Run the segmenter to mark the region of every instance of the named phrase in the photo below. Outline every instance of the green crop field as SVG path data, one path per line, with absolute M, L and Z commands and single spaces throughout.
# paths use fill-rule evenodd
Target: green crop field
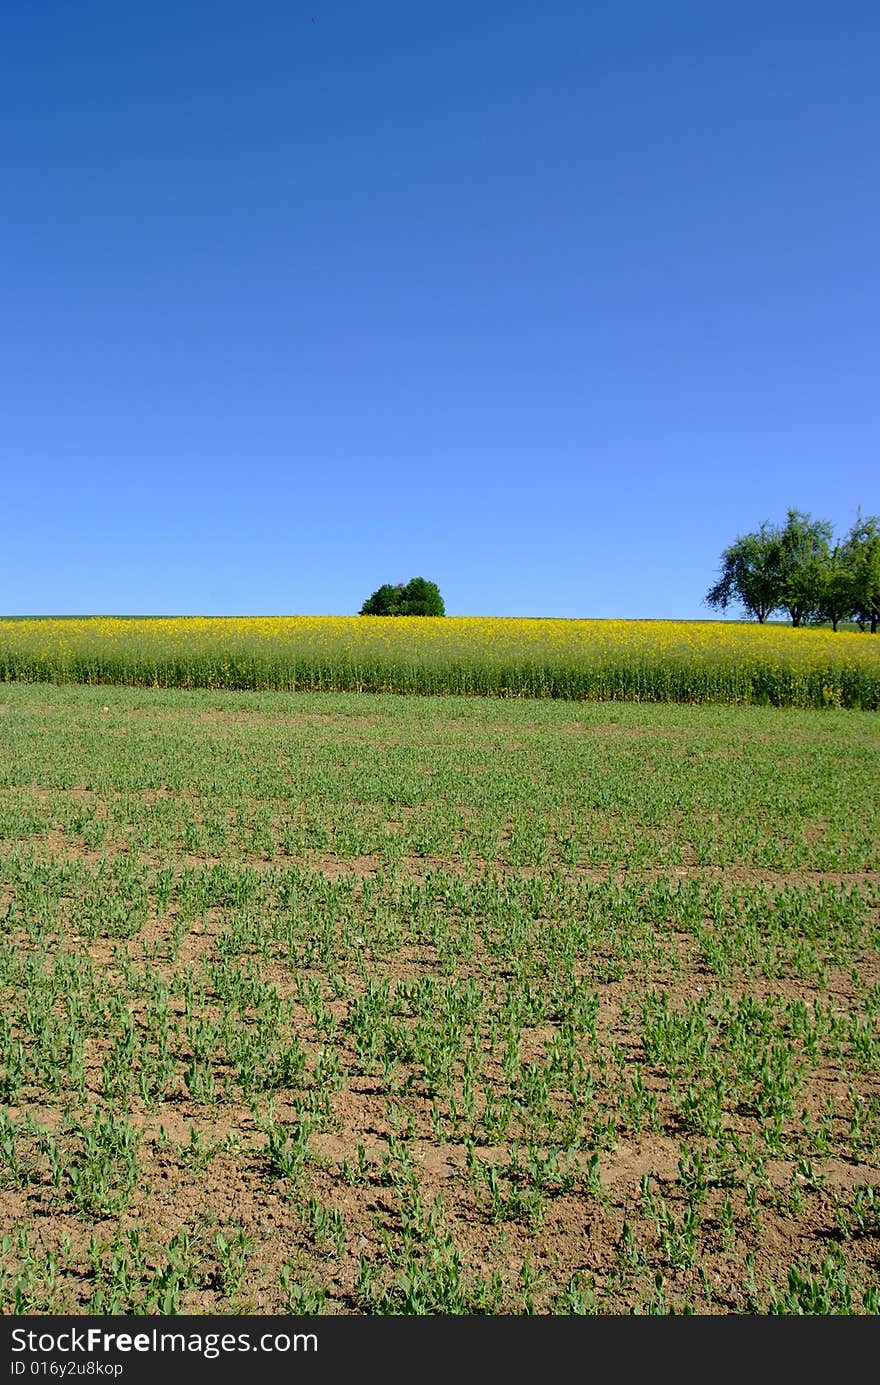
M 0 690 L 0 1312 L 18 1314 L 871 1313 L 880 1312 L 880 723 L 873 711 L 336 693 L 189 690 L 9 681 Z

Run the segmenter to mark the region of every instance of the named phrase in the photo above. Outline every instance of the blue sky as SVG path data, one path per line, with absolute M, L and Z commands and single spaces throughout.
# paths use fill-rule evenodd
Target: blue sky
M 0 467 L 5 517 L 0 613 L 352 614 L 378 585 L 422 575 L 438 583 L 450 615 L 707 618 L 702 600 L 730 540 L 795 506 L 847 530 L 857 511 L 880 511 L 879 83 L 880 9 L 875 3 L 690 3 L 485 0 L 471 3 L 119 0 L 16 2 L 0 16 L 0 303 Z

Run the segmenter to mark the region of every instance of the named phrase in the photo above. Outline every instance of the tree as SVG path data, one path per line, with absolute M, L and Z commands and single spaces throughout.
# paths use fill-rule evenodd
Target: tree
M 880 516 L 862 517 L 860 512 L 843 545 L 843 550 L 852 573 L 852 613 L 862 626 L 868 625 L 872 634 L 876 634 L 880 620 Z
M 759 531 L 741 536 L 722 553 L 720 577 L 704 598 L 707 605 L 723 609 L 737 601 L 761 623 L 775 610 L 786 608 L 795 627 L 807 622 L 830 622 L 835 632 L 842 618 L 852 617 L 875 634 L 880 626 L 880 516 L 863 517 L 860 510 L 847 538 L 832 549 L 833 535 L 831 523 L 790 508 L 783 528 L 764 522 Z
M 822 622 L 830 622 L 835 633 L 840 621 L 853 613 L 854 605 L 854 568 L 843 546 L 839 544 L 831 552 L 823 573 L 819 599 L 813 615 L 815 620 Z
M 422 616 L 445 616 L 445 606 L 437 584 L 420 577 L 414 577 L 406 584 L 385 584 L 375 591 L 364 603 L 359 613 L 363 615 Z
M 766 521 L 758 531 L 738 537 L 721 555 L 721 572 L 718 580 L 704 598 L 707 605 L 724 610 L 737 601 L 747 612 L 762 624 L 772 612 L 784 605 L 780 581 L 780 532 Z
M 399 597 L 402 587 L 389 584 L 384 584 L 371 595 L 361 608 L 359 615 L 394 615 L 399 613 Z
M 445 606 L 437 584 L 420 577 L 415 577 L 401 590 L 399 614 L 415 616 L 445 616 Z
M 832 526 L 828 521 L 813 520 L 810 515 L 795 509 L 788 509 L 786 526 L 778 534 L 778 574 L 780 601 L 788 610 L 795 628 L 816 613 L 825 590 L 832 538 Z

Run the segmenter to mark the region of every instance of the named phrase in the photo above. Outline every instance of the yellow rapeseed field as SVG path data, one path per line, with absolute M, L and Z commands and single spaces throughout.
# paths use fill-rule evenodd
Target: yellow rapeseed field
M 318 690 L 706 702 L 877 708 L 880 704 L 880 639 L 867 634 L 716 621 L 698 622 L 530 619 L 468 617 L 291 617 L 79 618 L 0 621 L 0 679 L 192 688 Z

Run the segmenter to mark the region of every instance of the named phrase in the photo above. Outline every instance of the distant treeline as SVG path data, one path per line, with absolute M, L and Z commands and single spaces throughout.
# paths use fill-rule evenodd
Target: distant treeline
M 758 530 L 738 537 L 722 554 L 720 577 L 704 598 L 709 606 L 725 610 L 735 602 L 761 623 L 776 611 L 787 611 L 795 627 L 807 624 L 830 625 L 835 632 L 842 622 L 852 622 L 861 630 L 876 634 L 880 620 L 880 516 L 859 514 L 848 535 L 836 542 L 831 523 L 790 508 L 784 526 L 764 522 Z

